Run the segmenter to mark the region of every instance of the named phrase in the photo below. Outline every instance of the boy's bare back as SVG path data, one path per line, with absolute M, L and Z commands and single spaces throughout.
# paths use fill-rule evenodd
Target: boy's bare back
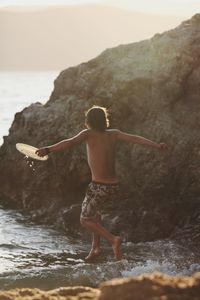
M 87 130 L 87 136 L 86 140 L 87 152 L 88 163 L 90 167 L 92 175 L 92 180 L 95 181 L 105 183 L 114 183 L 118 181 L 115 171 L 115 159 L 116 137 L 116 130 L 106 130 L 103 132 L 99 132 L 95 130 L 89 129 L 91 130 Z

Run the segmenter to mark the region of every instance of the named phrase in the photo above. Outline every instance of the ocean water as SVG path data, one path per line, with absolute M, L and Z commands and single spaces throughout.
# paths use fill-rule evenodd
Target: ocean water
M 135 244 L 130 242 L 124 243 L 122 247 L 124 255 L 124 259 L 117 263 L 114 258 L 110 247 L 104 242 L 102 257 L 98 259 L 95 263 L 85 263 L 84 258 L 90 250 L 90 241 L 84 238 L 75 239 L 46 225 L 37 225 L 30 222 L 28 218 L 17 211 L 7 210 L 0 208 L 0 288 L 4 289 L 28 287 L 35 287 L 43 289 L 50 289 L 57 288 L 61 286 L 76 285 L 98 286 L 103 281 L 118 277 L 125 277 L 158 271 L 171 275 L 190 275 L 195 272 L 200 271 L 199 254 L 192 251 L 191 247 L 180 245 L 173 241 L 168 240 L 140 243 Z
M 3 136 L 8 135 L 8 131 L 14 119 L 15 113 L 20 111 L 32 103 L 37 102 L 45 103 L 48 99 L 53 89 L 53 82 L 60 72 L 0 72 L 0 146 L 3 142 Z
M 29 218 L 17 211 L 4 209 L 0 206 L 0 289 L 8 289 L 16 287 L 35 287 L 45 289 L 50 289 L 62 286 L 75 285 L 83 285 L 96 286 L 103 281 L 118 277 L 124 277 L 157 271 L 163 272 L 170 275 L 190 275 L 197 271 L 200 271 L 200 253 L 190 245 L 185 245 L 169 240 L 141 243 L 123 243 L 123 247 L 124 259 L 119 262 L 115 261 L 110 247 L 105 243 L 103 243 L 103 255 L 94 263 L 85 263 L 84 258 L 90 250 L 90 240 L 81 238 L 76 239 L 56 230 L 49 226 L 37 225 L 30 222 Z M 53 88 L 53 82 L 59 72 L 11 73 L 6 73 L 0 73 L 0 138 L 2 143 L 2 137 L 7 134 L 13 120 L 14 114 L 30 104 L 37 101 L 44 103 L 47 101 Z

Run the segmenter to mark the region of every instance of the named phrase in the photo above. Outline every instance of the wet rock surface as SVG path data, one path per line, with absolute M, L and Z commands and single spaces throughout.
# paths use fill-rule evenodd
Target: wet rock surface
M 18 142 L 30 144 L 37 147 L 48 145 L 72 136 L 84 127 L 84 111 L 94 104 L 106 106 L 111 111 L 111 126 L 132 133 L 143 136 L 158 142 L 167 142 L 169 149 L 165 152 L 159 152 L 149 148 L 136 145 L 119 145 L 117 156 L 117 170 L 122 186 L 121 198 L 117 200 L 117 210 L 108 225 L 113 232 L 121 233 L 125 240 L 142 241 L 153 240 L 168 237 L 183 228 L 194 226 L 200 229 L 200 208 L 199 193 L 200 179 L 199 172 L 200 144 L 199 133 L 200 121 L 199 117 L 200 73 L 200 15 L 198 14 L 173 30 L 155 36 L 151 39 L 106 50 L 96 58 L 86 63 L 62 71 L 55 81 L 55 87 L 49 100 L 45 105 L 35 103 L 16 114 L 8 136 L 4 138 L 4 143 L 0 149 L 0 197 L 7 205 L 17 207 L 30 212 L 34 219 L 41 222 L 53 222 L 58 226 L 68 230 L 80 230 L 78 213 L 87 185 L 90 180 L 90 174 L 86 159 L 86 153 L 84 145 L 72 150 L 50 155 L 49 161 L 43 162 L 34 161 L 34 168 L 30 166 L 16 150 L 15 145 Z M 199 235 L 194 235 L 195 242 L 199 243 Z M 107 223 L 107 215 L 103 218 Z

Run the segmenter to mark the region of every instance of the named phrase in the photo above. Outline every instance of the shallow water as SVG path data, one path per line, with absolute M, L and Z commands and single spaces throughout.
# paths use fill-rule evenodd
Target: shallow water
M 113 259 L 112 252 L 109 246 L 105 242 L 103 245 L 103 255 L 94 263 L 85 263 L 84 259 L 90 248 L 89 241 L 75 239 L 55 230 L 48 226 L 36 225 L 29 222 L 27 217 L 22 215 L 18 212 L 0 208 L 0 289 L 8 289 L 16 287 L 35 287 L 45 289 L 50 289 L 70 285 L 82 285 L 97 286 L 100 282 L 117 277 L 126 277 L 154 271 L 160 271 L 172 275 L 190 275 L 197 271 L 200 271 L 200 258 L 197 253 L 192 252 L 190 248 L 181 246 L 172 241 L 167 240 L 134 244 L 135 243 L 123 243 L 124 260 L 117 262 Z

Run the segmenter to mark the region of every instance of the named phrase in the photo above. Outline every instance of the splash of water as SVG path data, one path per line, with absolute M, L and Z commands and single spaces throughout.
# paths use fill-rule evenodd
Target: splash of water
M 24 159 L 27 165 L 31 168 L 33 172 L 35 172 L 35 168 L 34 161 L 30 159 L 30 157 L 26 155 L 25 154 Z

